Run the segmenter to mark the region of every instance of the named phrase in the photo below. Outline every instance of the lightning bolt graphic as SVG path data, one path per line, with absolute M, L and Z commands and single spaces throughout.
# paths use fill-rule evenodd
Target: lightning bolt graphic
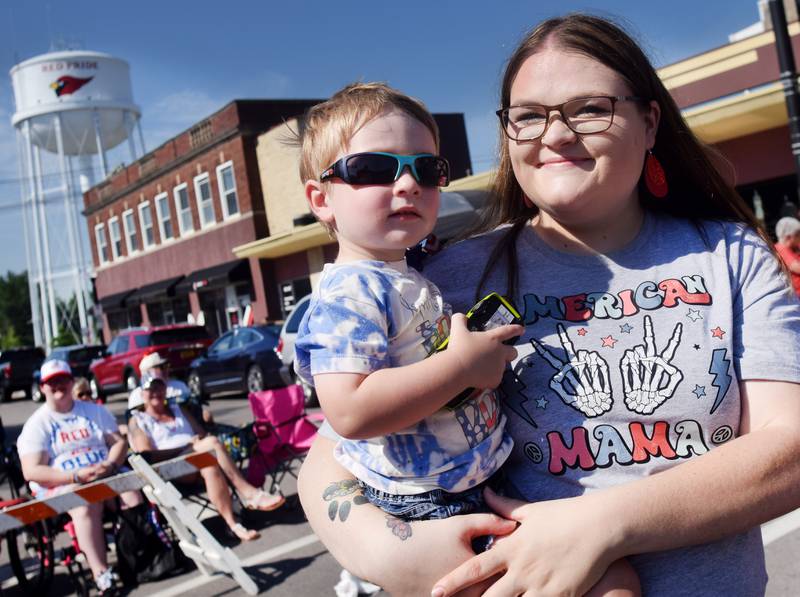
M 717 388 L 717 395 L 710 411 L 710 415 L 714 413 L 723 401 L 730 386 L 732 380 L 729 371 L 731 361 L 727 357 L 727 348 L 722 348 L 713 350 L 711 362 L 708 372 L 715 375 L 711 385 Z
M 503 382 L 498 390 L 499 397 L 505 406 L 513 411 L 534 428 L 539 428 L 531 413 L 535 408 L 536 405 L 534 401 L 527 397 L 523 391 L 527 387 L 515 373 L 511 372 L 505 372 Z

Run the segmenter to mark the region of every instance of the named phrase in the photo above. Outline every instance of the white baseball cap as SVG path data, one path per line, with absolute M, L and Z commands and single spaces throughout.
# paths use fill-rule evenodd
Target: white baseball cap
M 72 377 L 72 372 L 70 366 L 63 360 L 54 359 L 43 362 L 40 371 L 40 383 L 45 383 L 57 376 L 65 376 Z
M 157 366 L 164 365 L 169 363 L 169 361 L 161 356 L 158 352 L 154 352 L 147 355 L 141 359 L 139 366 L 140 372 L 144 373 L 144 372 Z

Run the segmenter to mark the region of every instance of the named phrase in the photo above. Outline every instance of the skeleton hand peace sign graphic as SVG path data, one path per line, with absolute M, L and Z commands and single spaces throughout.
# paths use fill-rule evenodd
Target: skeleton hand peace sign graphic
M 576 350 L 563 325 L 557 324 L 559 338 L 567 358 L 566 362 L 561 360 L 535 339 L 530 339 L 534 348 L 557 372 L 550 382 L 550 387 L 557 393 L 564 403 L 574 408 L 589 417 L 599 416 L 611 409 L 612 403 L 608 363 L 596 351 Z
M 630 410 L 642 414 L 650 414 L 672 396 L 677 386 L 683 378 L 683 372 L 670 364 L 680 343 L 682 331 L 682 323 L 676 324 L 671 337 L 664 349 L 658 354 L 656 347 L 652 321 L 649 315 L 644 317 L 644 344 L 625 351 L 620 366 L 623 382 L 625 404 Z

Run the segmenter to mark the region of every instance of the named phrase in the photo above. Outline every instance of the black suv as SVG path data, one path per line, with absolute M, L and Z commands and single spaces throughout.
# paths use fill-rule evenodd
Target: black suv
M 44 351 L 38 347 L 31 348 L 19 348 L 0 351 L 0 400 L 5 401 L 9 400 L 13 392 L 19 390 L 24 390 L 28 398 L 32 397 L 31 393 L 34 377 L 34 373 L 38 371 L 45 358 Z

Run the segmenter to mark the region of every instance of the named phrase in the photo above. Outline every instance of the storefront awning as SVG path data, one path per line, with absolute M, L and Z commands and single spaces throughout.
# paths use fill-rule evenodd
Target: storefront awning
M 99 303 L 104 311 L 122 309 L 127 306 L 126 301 L 133 292 L 135 292 L 135 289 L 130 289 L 122 292 L 98 298 Z
M 185 294 L 202 287 L 250 280 L 250 273 L 249 264 L 246 259 L 242 259 L 229 262 L 194 272 L 188 275 L 175 286 L 175 294 Z
M 175 292 L 175 286 L 185 277 L 181 275 L 176 277 L 163 280 L 150 284 L 141 287 L 132 292 L 130 296 L 125 299 L 129 302 L 137 301 L 140 302 L 147 302 L 153 299 L 174 296 Z

